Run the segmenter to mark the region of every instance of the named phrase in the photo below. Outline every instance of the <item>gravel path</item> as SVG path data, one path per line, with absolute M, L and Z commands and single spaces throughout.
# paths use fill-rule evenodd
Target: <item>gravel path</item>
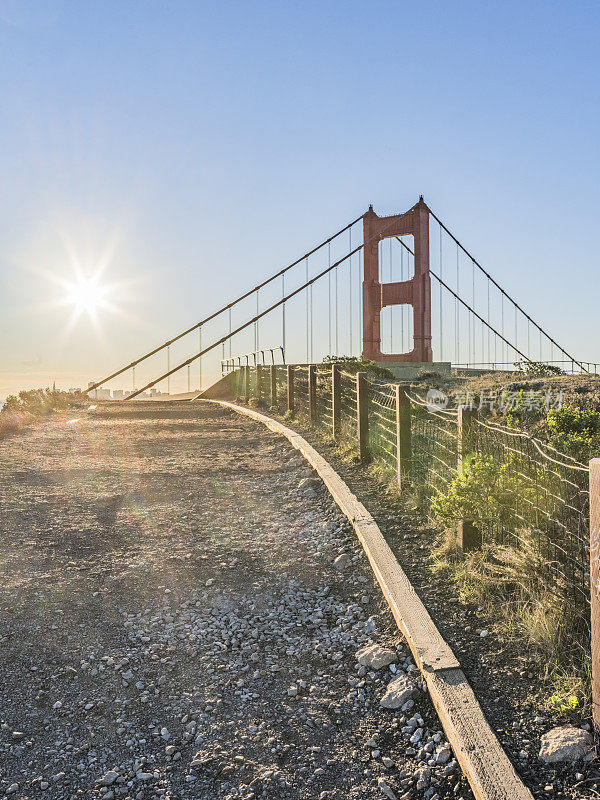
M 75 422 L 60 414 L 3 443 L 0 464 L 1 551 L 0 614 L 0 795 L 12 798 L 254 798 L 471 798 L 442 732 L 440 724 L 351 529 L 306 463 L 284 440 L 232 412 L 202 404 L 131 403 L 100 406 Z M 356 651 L 375 642 L 384 647 L 380 669 L 359 664 Z M 392 680 L 402 706 L 391 710 L 379 704 Z

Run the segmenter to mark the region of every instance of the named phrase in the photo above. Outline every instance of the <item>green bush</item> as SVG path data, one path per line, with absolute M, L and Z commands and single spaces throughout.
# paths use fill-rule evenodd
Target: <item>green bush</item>
M 581 461 L 586 461 L 600 453 L 600 412 L 594 410 L 563 406 L 559 409 L 551 409 L 547 415 L 548 442 L 557 449 Z
M 351 373 L 355 373 L 359 371 L 367 372 L 371 376 L 393 381 L 394 377 L 391 371 L 377 363 L 361 357 L 349 356 L 326 356 L 322 362 L 332 364 L 337 363 L 345 370 Z
M 514 363 L 516 371 L 528 377 L 549 377 L 566 374 L 564 370 L 555 365 L 549 364 L 543 362 L 527 361 L 520 361 Z
M 431 511 L 436 520 L 447 530 L 452 529 L 460 518 L 474 521 L 486 538 L 493 538 L 495 532 L 503 528 L 513 533 L 524 525 L 540 530 L 547 520 L 555 516 L 557 509 L 563 502 L 564 489 L 558 476 L 544 464 L 533 461 L 528 463 L 513 453 L 509 453 L 504 461 L 496 461 L 494 457 L 477 454 L 468 459 L 462 474 L 455 477 L 445 493 L 438 494 L 432 502 Z
M 467 461 L 462 474 L 458 475 L 451 483 L 446 493 L 440 493 L 434 498 L 431 508 L 432 514 L 445 529 L 451 529 L 461 517 L 477 522 L 492 519 L 498 519 L 506 513 L 505 509 L 511 500 L 509 487 L 502 485 L 507 482 L 505 465 L 500 465 L 491 457 L 476 455 Z

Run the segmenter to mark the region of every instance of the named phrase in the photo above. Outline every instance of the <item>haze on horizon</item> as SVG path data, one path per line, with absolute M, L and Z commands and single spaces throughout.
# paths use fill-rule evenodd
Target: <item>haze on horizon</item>
M 129 3 L 63 0 L 0 0 L 1 168 L 3 179 L 0 220 L 0 396 L 41 385 L 83 386 L 191 324 L 290 261 L 373 204 L 379 214 L 407 210 L 421 193 L 505 288 L 567 349 L 583 360 L 600 361 L 600 346 L 589 333 L 600 297 L 595 233 L 598 204 L 598 46 L 600 9 L 596 3 L 441 3 L 322 3 L 162 2 Z

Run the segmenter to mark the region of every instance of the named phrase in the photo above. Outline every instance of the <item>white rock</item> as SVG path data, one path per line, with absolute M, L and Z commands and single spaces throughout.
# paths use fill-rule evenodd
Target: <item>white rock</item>
M 397 659 L 396 653 L 389 648 L 385 648 L 376 643 L 374 643 L 364 647 L 357 651 L 356 656 L 358 662 L 362 665 L 375 670 L 378 670 L 395 662 Z
M 413 685 L 406 676 L 399 676 L 390 681 L 387 686 L 386 691 L 379 704 L 384 708 L 395 709 L 401 707 L 410 699 L 415 690 Z
M 100 780 L 101 785 L 106 786 L 110 786 L 115 782 L 118 777 L 118 773 L 113 770 L 109 770 Z
M 321 479 L 314 477 L 308 477 L 301 480 L 298 485 L 299 489 L 311 488 L 315 488 L 321 485 Z
M 590 733 L 570 725 L 566 725 L 553 728 L 542 736 L 539 757 L 544 763 L 551 763 L 568 761 L 573 762 L 583 757 L 589 753 L 593 744 L 593 738 Z
M 410 740 L 409 740 L 411 744 L 415 744 L 420 741 L 423 735 L 423 729 L 421 728 L 417 728 L 417 729 L 410 738 Z
M 364 633 L 369 634 L 373 633 L 376 628 L 376 618 L 372 616 L 367 621 L 364 625 L 363 630 Z
M 389 800 L 396 800 L 396 795 L 392 790 L 387 782 L 383 778 L 379 778 L 377 783 L 380 790 Z
M 339 570 L 343 570 L 347 567 L 351 560 L 349 554 L 343 553 L 336 558 L 333 563 L 334 563 L 335 568 Z

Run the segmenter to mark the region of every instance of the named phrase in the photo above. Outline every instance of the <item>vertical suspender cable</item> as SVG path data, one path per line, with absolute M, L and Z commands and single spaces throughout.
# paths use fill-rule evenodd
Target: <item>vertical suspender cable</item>
M 455 298 L 455 363 L 459 364 L 459 311 L 458 298 Z M 458 296 L 460 292 L 459 287 L 459 251 L 457 245 L 456 252 L 456 290 Z
M 487 320 L 488 324 L 492 324 L 490 322 L 490 281 L 488 277 L 487 282 Z M 490 330 L 488 327 L 487 336 L 488 364 L 491 360 L 491 353 Z
M 336 266 L 334 270 L 334 278 L 335 300 L 335 353 L 337 357 L 339 354 L 339 326 L 338 321 L 339 317 L 338 310 L 338 300 L 339 296 L 338 289 L 338 275 L 339 267 Z
M 390 306 L 389 320 L 390 330 L 390 338 L 389 336 L 390 344 L 390 353 L 394 353 L 393 344 L 393 306 Z M 392 277 L 393 273 L 392 264 L 392 240 L 393 239 L 389 238 L 389 279 L 392 284 Z
M 306 353 L 306 363 L 309 363 L 309 292 L 306 288 Z M 306 258 L 305 263 L 305 267 L 306 283 L 308 283 L 309 277 L 309 271 L 308 258 Z
M 192 365 L 188 364 L 187 369 L 187 388 L 188 394 L 191 390 L 191 385 L 190 370 L 191 366 Z
M 332 354 L 332 332 L 331 315 L 332 311 L 331 292 L 331 274 L 332 273 L 328 272 L 328 347 L 328 351 L 331 356 Z M 330 242 L 328 245 L 328 266 L 331 266 L 331 255 Z
M 257 319 L 255 326 L 256 336 L 255 351 L 258 351 L 260 346 L 259 333 L 259 320 Z M 256 311 L 257 317 L 259 314 L 259 292 L 257 288 L 256 293 Z
M 310 363 L 313 363 L 314 358 L 313 347 L 313 292 L 313 284 L 311 284 L 309 288 L 310 298 Z
M 404 306 L 401 306 L 401 348 L 403 353 L 405 352 L 404 333 Z M 404 281 L 404 248 L 401 248 L 401 281 Z
M 353 341 L 352 318 L 353 314 L 352 301 L 353 268 L 352 256 L 350 257 L 349 272 L 350 272 L 349 287 L 349 341 L 350 345 L 349 354 L 351 357 L 353 353 Z M 349 232 L 349 251 L 352 252 L 352 230 L 350 227 Z
M 202 391 L 202 357 L 200 356 L 198 360 L 199 374 L 199 390 Z M 203 351 L 202 350 L 202 328 L 200 325 L 198 328 L 198 336 L 199 352 Z
M 472 357 L 472 362 L 475 363 L 476 361 L 476 338 L 475 324 L 476 318 L 471 314 L 470 326 L 472 323 L 472 342 L 473 346 Z M 472 308 L 475 309 L 475 266 L 472 260 Z
M 363 303 L 362 284 L 364 276 L 364 270 L 363 249 L 361 248 L 358 254 L 358 312 L 359 310 L 358 317 L 359 322 L 358 327 L 358 349 L 359 357 L 362 353 L 362 342 L 363 320 Z
M 232 356 L 232 340 L 231 336 L 232 328 L 232 311 L 230 307 L 229 310 L 228 314 L 229 320 L 229 358 L 233 357 Z
M 133 366 L 132 371 L 132 389 L 134 392 L 136 388 L 135 381 L 135 366 Z
M 501 333 L 504 338 L 504 295 L 501 295 Z M 507 355 L 505 355 L 505 346 L 503 341 L 502 348 L 502 361 L 504 365 L 506 365 L 507 359 Z
M 282 305 L 282 343 L 284 359 L 285 359 L 286 337 L 286 320 L 285 301 Z M 285 297 L 285 274 L 282 274 L 282 298 Z
M 440 282 L 439 287 L 439 339 L 440 345 L 439 349 L 440 355 L 440 361 L 443 361 L 443 304 L 442 285 Z M 439 263 L 440 277 L 443 281 L 443 265 L 442 242 L 442 229 L 439 225 Z
M 468 331 L 467 344 L 467 366 L 471 365 L 471 349 L 472 345 L 471 330 L 472 318 L 471 320 L 472 315 L 468 313 L 467 318 Z M 468 293 L 466 289 L 465 294 Z M 474 307 L 472 303 L 472 307 Z
M 167 349 L 167 371 L 170 371 L 170 346 L 168 346 Z M 170 395 L 170 375 L 167 379 L 167 394 Z
M 481 330 L 481 362 L 484 363 L 485 361 L 485 327 L 482 322 L 481 324 L 480 322 Z

